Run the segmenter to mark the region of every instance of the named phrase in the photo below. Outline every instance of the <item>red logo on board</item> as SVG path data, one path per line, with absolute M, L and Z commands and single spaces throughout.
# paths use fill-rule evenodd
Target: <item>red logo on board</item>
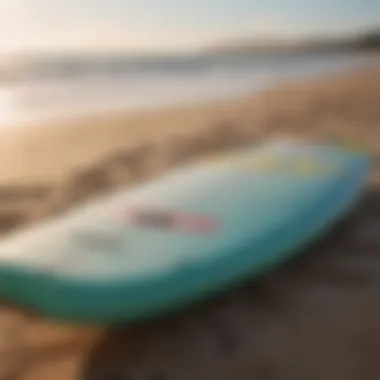
M 185 213 L 139 208 L 134 208 L 123 213 L 123 219 L 135 225 L 155 228 L 170 229 L 176 229 L 190 232 L 208 234 L 216 230 L 216 222 L 209 217 L 189 214 Z

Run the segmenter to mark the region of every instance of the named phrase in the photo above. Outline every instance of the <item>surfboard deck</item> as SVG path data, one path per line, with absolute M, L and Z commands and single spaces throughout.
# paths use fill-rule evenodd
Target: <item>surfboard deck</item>
M 89 203 L 55 220 L 33 227 L 9 237 L 0 243 L 0 296 L 48 318 L 79 323 L 112 323 L 150 318 L 209 296 L 249 277 L 254 278 L 293 256 L 306 244 L 325 231 L 345 213 L 361 193 L 370 172 L 371 160 L 366 153 L 343 146 L 287 139 L 278 139 L 223 155 L 219 155 L 171 172 L 150 182 Z

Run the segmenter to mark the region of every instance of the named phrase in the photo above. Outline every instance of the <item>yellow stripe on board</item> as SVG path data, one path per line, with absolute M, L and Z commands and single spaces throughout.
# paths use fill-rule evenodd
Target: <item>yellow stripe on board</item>
M 268 173 L 284 173 L 297 174 L 303 176 L 334 175 L 338 173 L 340 169 L 339 165 L 334 165 L 331 163 L 324 165 L 316 160 L 311 159 L 295 160 L 288 161 L 272 155 L 259 155 L 249 158 L 232 160 L 230 156 L 226 155 L 218 155 L 212 157 L 206 161 L 206 165 L 208 166 L 224 168 L 229 166 L 238 169 L 255 172 Z

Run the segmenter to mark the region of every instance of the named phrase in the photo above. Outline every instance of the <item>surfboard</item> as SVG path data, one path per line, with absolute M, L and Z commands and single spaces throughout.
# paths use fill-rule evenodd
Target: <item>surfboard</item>
M 358 198 L 370 173 L 371 159 L 367 153 L 344 145 L 288 139 L 272 139 L 259 144 L 222 155 L 216 155 L 174 170 L 143 184 L 88 203 L 60 217 L 9 236 L 0 242 L 0 296 L 47 318 L 69 322 L 102 324 L 151 318 L 212 295 L 249 278 L 255 278 L 292 257 L 305 245 L 327 230 L 342 217 Z

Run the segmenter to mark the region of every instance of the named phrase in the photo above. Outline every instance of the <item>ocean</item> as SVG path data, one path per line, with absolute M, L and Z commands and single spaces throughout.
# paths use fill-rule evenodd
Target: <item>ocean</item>
M 161 57 L 96 57 L 45 58 L 30 61 L 17 71 L 11 72 L 10 79 L 0 82 L 0 128 L 31 125 L 70 119 L 97 113 L 116 111 L 131 111 L 178 105 L 184 105 L 237 97 L 262 90 L 269 86 L 285 80 L 313 77 L 341 71 L 365 65 L 376 64 L 370 56 L 348 53 L 328 53 L 323 54 L 289 54 L 285 55 L 261 54 Z

